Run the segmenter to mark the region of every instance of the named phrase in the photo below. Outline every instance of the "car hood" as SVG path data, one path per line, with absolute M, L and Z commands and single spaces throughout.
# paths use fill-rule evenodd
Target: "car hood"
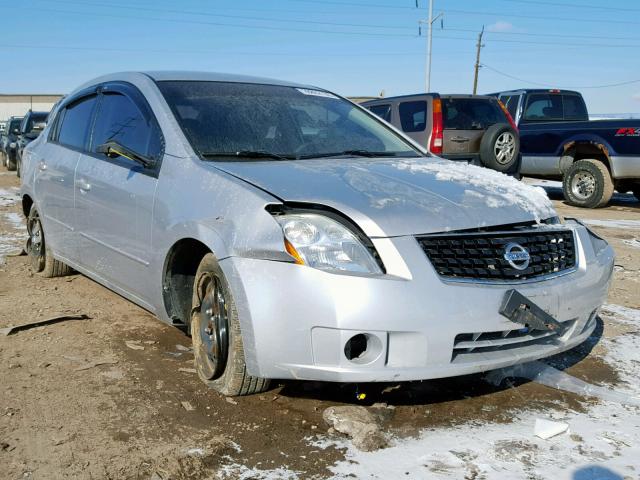
M 340 211 L 360 226 L 369 237 L 388 237 L 442 232 L 524 222 L 540 221 L 556 214 L 543 188 L 527 185 L 501 173 L 464 163 L 448 161 L 434 157 L 414 158 L 340 158 L 286 161 L 217 162 L 210 164 L 268 192 L 285 202 L 297 202 L 324 205 Z

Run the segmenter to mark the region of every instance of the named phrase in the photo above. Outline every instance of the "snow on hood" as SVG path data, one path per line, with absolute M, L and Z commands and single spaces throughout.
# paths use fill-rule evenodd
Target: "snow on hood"
M 313 203 L 332 207 L 351 218 L 371 237 L 387 237 L 431 233 L 542 220 L 557 215 L 542 188 L 529 186 L 503 174 L 479 167 L 433 158 L 340 158 L 290 161 L 216 162 L 210 164 L 250 183 L 285 201 Z

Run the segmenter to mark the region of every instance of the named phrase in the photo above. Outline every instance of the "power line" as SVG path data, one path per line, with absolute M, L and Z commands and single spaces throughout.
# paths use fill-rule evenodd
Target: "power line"
M 605 24 L 617 24 L 640 25 L 640 22 L 623 20 L 601 19 L 588 19 L 577 17 L 570 17 L 546 16 L 523 14 L 514 14 L 502 12 L 491 12 L 450 9 L 446 9 L 444 13 L 456 13 L 466 15 L 493 16 L 507 17 L 530 19 L 536 19 L 573 22 L 581 22 Z
M 573 46 L 587 48 L 614 48 L 618 49 L 623 48 L 633 48 L 635 49 L 640 48 L 640 44 L 612 44 L 590 43 L 571 43 L 563 42 L 561 46 Z M 492 39 L 491 42 L 496 43 L 526 44 L 535 45 L 546 45 L 559 47 L 558 42 L 543 42 L 522 40 L 500 39 Z M 439 38 L 455 40 L 463 40 L 470 41 L 475 40 L 471 37 L 459 37 L 443 35 L 438 34 L 437 37 Z
M 418 4 L 411 1 L 405 2 L 410 4 L 414 4 L 413 6 L 407 5 L 406 6 L 400 5 L 379 4 L 375 3 L 366 3 L 346 2 L 330 0 L 287 0 L 296 3 L 311 3 L 322 4 L 348 6 L 355 6 L 367 8 L 399 9 L 407 10 L 408 9 L 415 10 L 420 8 Z
M 104 13 L 68 11 L 64 10 L 43 8 L 39 8 L 35 10 L 29 10 L 30 14 L 42 12 L 60 13 L 64 14 L 85 16 L 98 17 L 141 20 L 173 23 L 192 24 L 212 26 L 230 27 L 250 29 L 277 31 L 290 31 L 304 33 L 315 33 L 359 36 L 392 37 L 417 38 L 416 34 L 384 33 L 344 31 L 281 27 L 275 26 L 238 24 L 234 23 L 215 22 L 169 18 L 159 18 L 155 17 L 112 14 Z M 17 9 L 22 7 L 13 7 Z
M 623 40 L 640 41 L 640 37 L 622 37 L 606 35 L 587 35 L 565 34 L 557 34 L 538 31 L 538 33 L 528 32 L 498 31 L 487 30 L 484 34 L 495 35 L 509 35 L 522 36 L 545 37 L 572 38 L 598 39 L 617 40 Z M 476 30 L 471 29 L 451 28 L 447 27 L 441 30 L 447 31 L 476 33 Z
M 555 6 L 575 8 L 586 9 L 594 9 L 611 11 L 632 12 L 640 12 L 640 9 L 616 7 L 613 7 L 609 5 L 603 6 L 592 5 L 586 4 L 580 4 L 561 2 L 555 2 L 539 0 L 502 0 L 500 1 L 511 3 L 534 4 L 540 5 Z
M 525 83 L 538 86 L 545 87 L 552 87 L 566 89 L 576 89 L 580 90 L 585 89 L 592 89 L 609 88 L 633 84 L 640 83 L 640 79 L 633 80 L 622 82 L 610 84 L 590 86 L 572 86 L 558 87 L 551 83 L 542 83 L 528 80 L 524 79 L 508 74 L 483 63 L 482 67 L 486 68 L 500 75 Z
M 319 21 L 300 19 L 293 19 L 271 18 L 213 13 L 200 11 L 159 8 L 153 7 L 154 8 L 117 4 L 110 4 L 90 2 L 84 2 L 69 0 L 56 0 L 56 3 L 61 3 L 86 6 L 92 6 L 108 8 L 116 7 L 122 9 L 141 11 L 149 11 L 159 13 L 164 13 L 192 15 L 246 20 L 265 21 L 284 23 L 296 23 L 320 25 L 347 27 L 374 28 L 393 29 L 400 29 L 407 30 L 407 26 L 393 26 L 386 24 L 370 24 L 348 23 Z

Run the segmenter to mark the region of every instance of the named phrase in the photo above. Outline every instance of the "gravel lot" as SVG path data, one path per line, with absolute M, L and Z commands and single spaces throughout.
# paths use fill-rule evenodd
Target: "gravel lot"
M 304 382 L 283 382 L 262 395 L 225 400 L 200 382 L 193 370 L 190 338 L 82 275 L 47 280 L 30 273 L 27 257 L 10 255 L 19 252 L 25 233 L 17 202 L 18 179 L 12 174 L 0 172 L 0 328 L 64 313 L 83 313 L 91 317 L 35 328 L 0 338 L 0 479 L 171 479 L 444 478 L 570 478 L 574 480 L 640 478 L 640 445 L 639 406 L 631 404 L 640 396 L 640 204 L 631 196 L 617 195 L 606 210 L 582 210 L 565 206 L 557 183 L 542 182 L 562 215 L 581 218 L 612 243 L 617 253 L 614 284 L 600 326 L 586 344 L 546 363 L 563 369 L 565 379 L 579 379 L 630 400 L 625 403 L 569 392 L 528 380 L 507 380 L 495 385 L 481 375 L 411 384 L 339 385 Z M 358 452 L 346 438 L 329 430 L 321 415 L 327 407 L 339 405 L 369 405 L 380 401 L 396 408 L 383 429 L 391 447 L 371 453 Z M 569 431 L 545 441 L 534 436 L 533 427 L 536 417 L 569 423 Z

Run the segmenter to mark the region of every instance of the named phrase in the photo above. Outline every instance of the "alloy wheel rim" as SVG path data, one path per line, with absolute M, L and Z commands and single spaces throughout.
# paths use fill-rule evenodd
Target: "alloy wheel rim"
M 508 164 L 513 158 L 515 153 L 515 137 L 512 133 L 508 132 L 504 132 L 497 139 L 494 147 L 494 151 L 495 157 L 498 163 L 502 165 Z
M 30 220 L 27 225 L 28 235 L 28 244 L 27 249 L 30 256 L 36 258 L 41 258 L 44 253 L 44 244 L 41 224 L 39 219 L 39 215 L 35 214 Z
M 596 182 L 595 178 L 591 173 L 584 171 L 579 171 L 571 180 L 571 191 L 575 197 L 581 200 L 586 200 L 591 197 L 594 193 L 596 188 Z
M 220 280 L 215 274 L 207 274 L 202 280 L 200 289 L 202 301 L 198 319 L 199 353 L 201 360 L 199 367 L 202 374 L 206 379 L 211 380 L 218 378 L 225 370 L 228 354 L 228 312 L 226 296 Z

